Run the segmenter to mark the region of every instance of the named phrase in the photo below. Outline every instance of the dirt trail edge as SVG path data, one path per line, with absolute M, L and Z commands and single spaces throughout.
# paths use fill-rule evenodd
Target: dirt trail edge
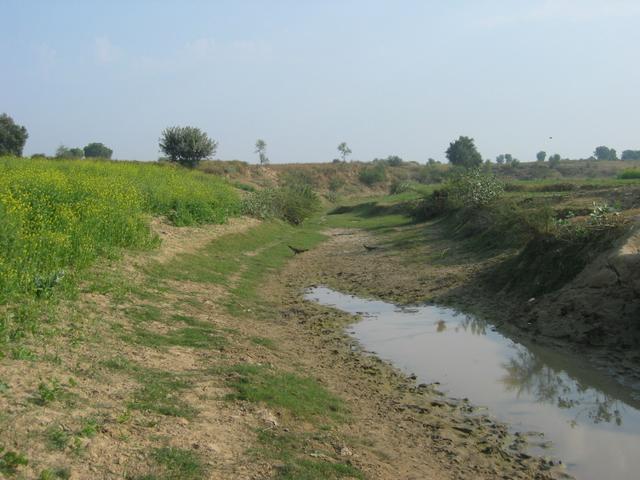
M 326 232 L 331 238 L 316 248 L 293 259 L 265 290 L 265 296 L 280 306 L 280 321 L 268 328 L 291 358 L 295 358 L 305 371 L 310 371 L 333 391 L 346 400 L 351 409 L 353 420 L 342 429 L 347 437 L 368 440 L 352 447 L 353 455 L 350 460 L 367 474 L 367 478 L 400 479 L 486 478 L 525 479 L 568 478 L 562 467 L 547 459 L 531 457 L 524 452 L 527 443 L 524 435 L 511 435 L 506 426 L 484 415 L 466 399 L 454 399 L 443 396 L 434 385 L 419 385 L 390 365 L 362 351 L 355 342 L 344 333 L 344 327 L 355 320 L 352 316 L 303 300 L 303 288 L 315 284 L 324 284 L 351 291 L 368 291 L 366 283 L 373 280 L 373 284 L 391 289 L 400 288 L 407 283 L 387 275 L 383 283 L 376 275 L 385 275 L 382 270 L 371 269 L 371 263 L 362 244 L 371 238 L 363 231 L 337 230 Z

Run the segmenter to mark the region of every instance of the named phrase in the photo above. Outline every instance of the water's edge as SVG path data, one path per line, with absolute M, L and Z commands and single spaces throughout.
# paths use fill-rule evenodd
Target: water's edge
M 472 316 L 464 315 L 450 308 L 431 305 L 398 306 L 377 300 L 368 300 L 340 293 L 324 287 L 313 287 L 307 291 L 304 298 L 362 317 L 347 328 L 348 333 L 357 341 L 364 352 L 371 352 L 408 374 L 414 373 L 419 383 L 440 382 L 440 388 L 451 398 L 470 398 L 474 405 L 486 406 L 494 417 L 520 432 L 543 432 L 553 446 L 541 454 L 558 456 L 566 462 L 570 473 L 584 479 L 614 478 L 631 479 L 640 468 L 640 403 L 632 396 L 632 392 L 600 372 L 586 366 L 574 357 L 533 344 L 518 343 L 497 332 L 491 324 Z

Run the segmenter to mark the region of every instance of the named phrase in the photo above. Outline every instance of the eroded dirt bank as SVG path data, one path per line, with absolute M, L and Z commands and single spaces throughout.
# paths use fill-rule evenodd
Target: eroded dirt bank
M 358 229 L 332 231 L 337 247 L 328 253 L 317 276 L 319 282 L 341 291 L 380 298 L 394 303 L 407 304 L 432 301 L 439 304 L 455 306 L 468 313 L 474 313 L 486 319 L 512 338 L 573 352 L 627 387 L 633 388 L 640 397 L 640 356 L 637 349 L 640 296 L 638 289 L 638 229 L 637 221 L 613 247 L 599 256 L 573 280 L 557 291 L 535 298 L 510 293 L 496 286 L 494 272 L 500 267 L 504 276 L 504 263 L 507 259 L 513 263 L 513 252 L 485 253 L 470 249 L 467 242 L 452 239 L 448 228 L 437 221 L 389 228 L 383 233 Z M 377 247 L 368 251 L 363 245 Z

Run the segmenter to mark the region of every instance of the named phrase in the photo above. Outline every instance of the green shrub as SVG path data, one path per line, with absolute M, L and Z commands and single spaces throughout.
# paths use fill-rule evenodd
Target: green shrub
M 365 167 L 361 170 L 359 174 L 359 178 L 360 182 L 368 186 L 371 186 L 377 183 L 383 182 L 386 178 L 386 170 L 384 164 L 379 163 L 374 166 L 369 166 Z
M 302 223 L 305 219 L 311 216 L 319 208 L 319 199 L 317 195 L 310 186 L 300 183 L 294 183 L 283 187 L 275 188 L 268 188 L 252 193 L 245 198 L 243 205 L 243 211 L 247 214 L 261 219 L 272 218 L 278 218 L 295 225 Z
M 503 195 L 505 186 L 491 174 L 485 173 L 479 169 L 456 169 L 452 177 L 443 188 L 438 189 L 414 203 L 409 214 L 417 221 L 427 220 L 449 212 L 454 212 L 458 210 L 464 210 L 474 216 L 475 211 L 496 203 Z
M 416 181 L 423 184 L 443 183 L 447 178 L 449 174 L 449 170 L 446 166 L 435 164 L 429 164 L 431 165 L 424 166 L 420 168 L 415 177 Z
M 484 173 L 479 169 L 469 169 L 457 172 L 453 178 L 447 183 L 446 188 L 448 192 L 448 202 L 452 208 L 467 207 L 480 207 L 485 206 L 499 199 L 504 194 L 504 184 L 491 174 Z
M 332 176 L 329 181 L 328 186 L 329 190 L 332 192 L 336 192 L 340 190 L 345 184 L 345 180 L 336 176 Z
M 410 182 L 407 181 L 395 180 L 391 183 L 390 188 L 390 194 L 394 195 L 406 192 L 411 190 L 412 186 Z
M 626 169 L 621 172 L 618 176 L 618 178 L 623 179 L 640 179 L 640 169 L 636 168 L 637 169 Z

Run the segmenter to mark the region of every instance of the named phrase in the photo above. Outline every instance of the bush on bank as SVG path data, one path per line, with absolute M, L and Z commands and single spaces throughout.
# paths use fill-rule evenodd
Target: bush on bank
M 270 218 L 276 218 L 284 220 L 292 224 L 297 225 L 301 223 L 319 209 L 320 205 L 320 201 L 318 196 L 310 186 L 303 183 L 297 182 L 275 188 L 267 188 L 251 193 L 244 199 L 243 206 L 243 213 L 263 219 Z

